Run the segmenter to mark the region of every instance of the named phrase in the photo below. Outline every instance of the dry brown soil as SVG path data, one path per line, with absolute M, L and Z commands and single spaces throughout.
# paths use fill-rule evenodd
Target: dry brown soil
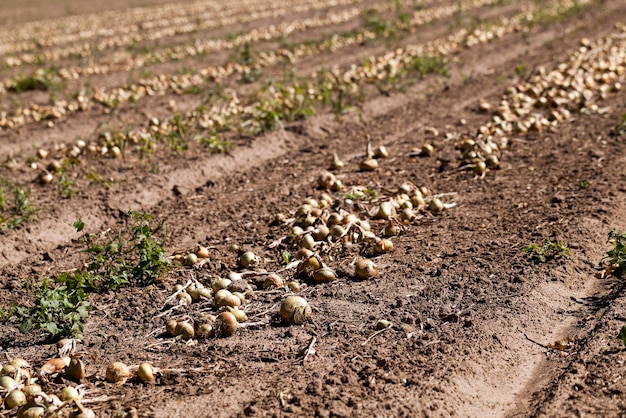
M 228 155 L 210 155 L 196 148 L 180 152 L 160 151 L 150 161 L 90 158 L 82 164 L 117 180 L 110 188 L 79 178 L 72 199 L 61 199 L 57 188 L 40 185 L 32 168 L 3 169 L 3 175 L 29 187 L 36 217 L 26 224 L 0 233 L 0 306 L 32 302 L 32 293 L 23 286 L 77 267 L 85 258 L 71 222 L 82 216 L 90 232 L 128 227 L 127 209 L 147 211 L 168 224 L 167 256 L 204 244 L 211 249 L 210 262 L 194 269 L 177 265 L 157 285 L 91 294 L 92 309 L 79 344 L 87 369 L 85 399 L 102 397 L 106 400 L 89 404 L 99 416 L 122 416 L 133 409 L 143 417 L 222 416 L 378 416 L 499 416 L 624 416 L 626 412 L 626 349 L 616 336 L 626 319 L 626 296 L 622 280 L 598 278 L 608 246 L 608 231 L 626 228 L 626 170 L 625 137 L 610 134 L 626 110 L 624 91 L 606 97 L 607 114 L 575 115 L 572 121 L 544 131 L 516 135 L 501 155 L 501 167 L 480 178 L 455 166 L 457 152 L 445 133 L 471 133 L 491 116 L 477 111 L 478 98 L 496 105 L 505 88 L 520 81 L 516 68 L 554 67 L 586 37 L 594 40 L 610 32 L 626 15 L 623 0 L 607 0 L 542 26 L 455 54 L 449 65 L 450 80 L 429 74 L 404 91 L 373 95 L 362 106 L 360 115 L 319 115 L 257 138 L 233 137 L 236 148 Z M 238 268 L 236 257 L 229 249 L 233 243 L 275 261 L 281 254 L 268 245 L 289 232 L 273 223 L 276 212 L 292 216 L 305 198 L 319 196 L 316 177 L 326 168 L 335 152 L 347 163 L 335 174 L 347 185 L 361 185 L 384 194 L 408 181 L 444 195 L 445 202 L 457 204 L 440 215 L 427 215 L 393 239 L 394 251 L 373 258 L 379 270 L 374 280 L 354 280 L 351 264 L 361 248 L 348 249 L 330 263 L 340 276 L 334 283 L 307 286 L 301 293 L 313 307 L 312 321 L 300 326 L 283 326 L 276 319 L 277 307 L 287 290 L 260 291 L 246 308 L 255 326 L 243 328 L 230 338 L 178 340 L 164 334 L 165 318 L 199 313 L 196 304 L 159 318 L 176 283 L 184 284 L 192 276 L 204 282 Z M 4 161 L 11 155 L 27 160 L 39 147 L 88 137 L 103 123 L 142 123 L 144 115 L 167 115 L 168 95 L 118 109 L 109 115 L 98 107 L 58 122 L 52 130 L 38 123 L 0 132 L 0 157 Z M 56 344 L 40 331 L 22 335 L 11 320 L 0 327 L 0 351 L 10 358 L 23 357 L 37 367 L 56 355 Z M 0 22 L 16 22 L 102 10 L 102 1 L 21 2 L 1 6 Z M 121 387 L 103 382 L 104 369 L 113 360 L 135 365 L 146 360 L 165 370 L 153 386 L 131 380 Z M 303 62 L 302 74 L 320 64 L 356 62 L 393 44 L 377 43 Z M 571 258 L 534 263 L 522 249 L 545 238 L 562 242 L 571 249 Z M 367 136 L 392 154 L 372 173 L 358 171 Z M 422 27 L 412 39 L 428 40 L 430 31 L 442 37 L 459 25 L 458 17 Z M 429 140 L 437 149 L 433 157 L 409 157 L 410 150 Z M 515 12 L 510 3 L 479 10 L 491 17 Z M 114 10 L 164 3 L 153 1 L 105 3 Z M 364 215 L 371 202 L 347 204 L 335 194 L 341 207 Z M 58 391 L 68 382 L 62 375 L 48 383 L 47 390 Z M 380 333 L 375 329 L 378 319 L 388 319 L 393 325 Z M 571 341 L 563 351 L 549 346 L 564 337 Z M 187 67 L 202 67 L 204 58 L 184 62 Z M 12 103 L 11 93 L 0 97 L 5 109 Z M 181 107 L 197 98 L 176 97 Z M 333 31 L 329 27 L 310 36 Z M 374 230 L 384 225 L 372 220 Z M 437 128 L 437 137 L 425 127 Z

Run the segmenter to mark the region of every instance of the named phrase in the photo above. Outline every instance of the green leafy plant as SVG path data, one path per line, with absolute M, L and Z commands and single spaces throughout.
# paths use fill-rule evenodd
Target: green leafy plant
M 130 211 L 128 215 L 132 223 L 130 232 L 118 231 L 115 235 L 84 234 L 83 240 L 86 245 L 84 252 L 89 253 L 91 257 L 87 264 L 88 279 L 95 287 L 102 286 L 111 289 L 116 289 L 131 284 L 139 286 L 145 286 L 155 283 L 160 276 L 168 270 L 169 265 L 163 247 L 167 234 L 164 220 L 152 226 L 152 215 L 140 212 Z M 74 223 L 77 230 L 85 225 L 79 223 Z M 162 238 L 157 237 L 162 233 Z
M 624 344 L 626 348 L 626 325 L 623 325 L 617 337 L 617 339 L 620 339 Z
M 202 136 L 197 139 L 200 144 L 208 149 L 211 154 L 216 154 L 229 153 L 234 148 L 234 144 L 233 144 L 223 138 L 219 133 L 215 133 L 207 137 Z
M 8 90 L 20 93 L 33 90 L 41 90 L 45 91 L 53 89 L 58 89 L 63 86 L 59 79 L 53 75 L 52 71 L 45 69 L 39 69 L 31 75 L 25 76 L 17 79 L 14 84 L 9 86 Z
M 88 299 L 89 293 L 107 289 L 117 289 L 129 285 L 145 286 L 153 283 L 169 269 L 169 260 L 164 256 L 163 244 L 166 234 L 164 222 L 159 222 L 153 227 L 152 217 L 144 213 L 130 211 L 128 215 L 131 222 L 130 231 L 120 231 L 113 236 L 91 233 L 83 235 L 82 240 L 86 247 L 84 250 L 90 257 L 81 270 L 62 273 L 52 280 L 44 279 L 34 286 L 34 303 L 30 306 L 13 304 L 7 313 L 0 309 L 0 322 L 6 322 L 12 319 L 18 322 L 20 331 L 25 333 L 35 329 L 44 330 L 54 337 L 61 336 L 78 336 L 82 333 L 84 321 L 89 314 L 91 308 Z M 86 225 L 80 217 L 73 225 L 78 232 L 82 232 Z M 162 233 L 163 239 L 157 238 Z
M 30 202 L 29 192 L 25 189 L 6 181 L 0 178 L 0 230 L 10 229 L 14 228 L 23 223 L 27 223 L 35 214 Z
M 626 233 L 619 231 L 612 231 L 608 233 L 608 241 L 614 246 L 607 253 L 609 263 L 613 267 L 612 274 L 620 278 L 626 269 Z
M 523 248 L 522 251 L 528 254 L 533 261 L 542 263 L 559 258 L 564 258 L 571 259 L 571 250 L 560 241 L 554 242 L 547 238 L 544 238 L 542 245 L 533 243 L 529 244 L 528 247 Z
M 369 200 L 374 199 L 378 197 L 378 192 L 375 190 L 364 188 L 363 189 L 355 190 L 345 193 L 340 194 L 341 197 L 345 199 L 356 200 Z
M 15 305 L 11 308 L 11 314 L 20 322 L 20 331 L 26 333 L 34 329 L 44 330 L 54 337 L 59 335 L 68 336 L 78 336 L 82 333 L 84 320 L 89 314 L 91 307 L 88 301 L 88 296 L 83 288 L 64 285 L 56 285 L 50 280 L 44 279 L 34 289 L 35 298 L 34 305 L 30 307 Z
M 517 75 L 521 78 L 525 78 L 528 74 L 528 70 L 526 66 L 524 64 L 520 64 L 515 67 L 515 71 Z
M 616 125 L 613 129 L 611 133 L 613 134 L 611 135 L 617 136 L 626 135 L 626 113 L 625 113 L 621 115 L 621 122 Z

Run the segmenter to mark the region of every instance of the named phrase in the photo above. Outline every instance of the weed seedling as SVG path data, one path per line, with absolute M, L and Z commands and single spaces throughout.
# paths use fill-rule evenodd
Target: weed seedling
M 541 245 L 533 243 L 529 244 L 528 247 L 523 248 L 522 251 L 528 254 L 531 260 L 540 263 L 542 263 L 559 258 L 571 259 L 571 250 L 560 241 L 554 242 L 545 237 Z
M 621 329 L 617 338 L 620 339 L 624 344 L 626 348 L 626 325 L 623 325 Z
M 608 241 L 613 247 L 607 252 L 608 260 L 612 269 L 612 274 L 617 277 L 621 277 L 626 268 L 626 233 L 619 231 L 611 231 L 608 235 Z

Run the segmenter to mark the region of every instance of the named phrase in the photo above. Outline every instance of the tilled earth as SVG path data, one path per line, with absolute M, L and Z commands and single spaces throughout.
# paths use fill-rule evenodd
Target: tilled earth
M 51 127 L 40 121 L 0 130 L 1 160 L 18 164 L 2 169 L 2 177 L 28 188 L 36 215 L 28 222 L 0 233 L 0 307 L 33 303 L 32 284 L 80 267 L 87 257 L 72 223 L 80 216 L 88 232 L 129 229 L 128 209 L 147 212 L 167 224 L 166 255 L 184 254 L 200 244 L 210 249 L 209 261 L 189 267 L 173 261 L 171 270 L 154 285 L 93 292 L 88 299 L 92 308 L 77 346 L 86 366 L 84 403 L 99 416 L 380 416 L 624 416 L 626 409 L 624 345 L 616 336 L 626 321 L 624 282 L 603 274 L 610 230 L 626 230 L 626 134 L 618 128 L 626 109 L 624 90 L 611 91 L 597 102 L 602 111 L 573 113 L 570 119 L 534 130 L 507 135 L 509 143 L 498 152 L 500 165 L 480 175 L 460 161 L 459 138 L 476 136 L 480 127 L 489 123 L 506 90 L 556 67 L 581 48 L 618 31 L 626 13 L 622 0 L 605 0 L 581 7 L 489 42 L 455 52 L 447 60 L 448 78 L 435 73 L 417 77 L 401 89 L 371 91 L 354 111 L 337 116 L 323 112 L 302 121 L 284 123 L 283 128 L 254 137 L 228 133 L 235 147 L 226 154 L 209 154 L 196 145 L 181 151 L 160 149 L 149 157 L 102 158 L 86 155 L 78 168 L 115 181 L 107 183 L 77 176 L 72 197 L 63 200 L 55 183 L 43 186 L 32 166 L 37 149 L 88 138 L 104 125 L 139 126 L 146 116 L 166 117 L 168 102 L 175 98 L 182 109 L 197 106 L 197 96 L 176 96 L 170 92 L 111 110 L 96 106 L 60 119 Z M 450 207 L 440 213 L 422 212 L 392 239 L 394 250 L 378 256 L 365 243 L 333 249 L 324 260 L 337 272 L 338 280 L 320 285 L 310 282 L 298 292 L 313 308 L 310 322 L 286 327 L 277 317 L 279 303 L 293 289 L 262 290 L 264 272 L 276 271 L 289 280 L 295 274 L 279 259 L 289 249 L 289 226 L 276 221 L 278 213 L 292 219 L 304 200 L 321 196 L 317 177 L 328 169 L 335 153 L 346 165 L 332 172 L 347 188 L 343 191 L 328 191 L 339 208 L 368 219 L 376 235 L 387 225 L 367 214 L 406 182 L 428 189 Z M 183 340 L 166 334 L 165 320 L 214 311 L 210 302 L 173 308 L 174 286 L 192 279 L 205 283 L 240 269 L 232 245 L 261 256 L 261 264 L 248 280 L 259 288 L 245 306 L 250 322 L 231 337 Z M 349 50 L 303 61 L 295 72 L 305 74 L 321 66 L 348 65 L 405 43 L 443 38 L 470 21 L 517 14 L 525 3 L 500 2 L 425 25 L 404 38 L 357 45 Z M 8 359 L 23 357 L 36 369 L 58 353 L 55 339 L 40 330 L 22 334 L 11 318 L 0 329 L 0 349 Z M 133 378 L 123 385 L 104 383 L 105 367 L 115 360 L 134 366 L 146 360 L 163 370 L 155 384 L 146 385 Z M 539 262 L 522 249 L 545 241 L 562 242 L 572 252 Z M 0 95 L 4 112 L 47 98 L 47 93 L 25 91 Z M 53 6 L 43 6 L 36 17 L 27 2 L 0 11 L 0 21 L 44 18 Z M 373 172 L 359 170 L 368 140 L 390 152 Z M 354 276 L 354 261 L 363 254 L 378 265 L 377 276 L 361 281 Z M 160 72 L 204 66 L 208 55 L 158 67 Z M 43 389 L 55 394 L 72 381 L 61 375 L 48 377 Z M 349 199 L 346 193 L 355 185 L 378 193 L 373 199 Z M 414 150 L 427 141 L 435 147 L 432 156 L 416 156 Z M 332 26 L 297 35 L 301 40 L 333 32 Z M 125 84 L 128 74 L 106 75 L 106 85 Z M 2 67 L 4 78 L 19 75 L 19 69 Z M 274 22 L 269 18 L 236 30 L 241 31 Z M 231 35 L 230 27 L 210 32 L 215 37 Z M 97 87 L 97 75 L 79 83 Z M 376 329 L 380 319 L 391 321 L 390 328 Z M 16 410 L 3 410 L 1 416 L 15 416 Z M 275 23 L 300 16 L 278 16 Z

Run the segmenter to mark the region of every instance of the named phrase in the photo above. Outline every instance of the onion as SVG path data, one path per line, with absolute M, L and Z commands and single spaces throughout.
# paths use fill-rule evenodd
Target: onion
M 248 320 L 246 313 L 238 308 L 226 307 L 227 311 L 231 313 L 235 316 L 235 318 L 239 323 L 244 322 Z
M 84 378 L 85 374 L 85 368 L 84 364 L 82 360 L 78 358 L 72 358 L 66 370 L 66 374 L 74 379 L 79 381 Z
M 292 295 L 287 297 L 281 304 L 279 314 L 282 319 L 285 323 L 298 325 L 302 324 L 310 319 L 312 312 L 311 308 L 306 300 L 299 296 Z
M 143 362 L 145 363 L 141 363 L 137 371 L 137 375 L 140 380 L 145 383 L 151 383 L 155 382 L 156 378 L 156 369 L 149 363 Z
M 191 266 L 195 265 L 198 261 L 198 256 L 194 253 L 188 253 L 185 259 L 185 264 L 189 266 Z
M 173 336 L 177 335 L 176 334 L 177 321 L 173 319 L 171 319 L 167 321 L 166 328 L 167 333 Z
M 23 407 L 18 411 L 17 418 L 43 418 L 46 413 L 46 409 L 41 406 L 32 406 L 28 405 Z
M 13 378 L 9 376 L 0 376 L 0 386 L 8 391 L 10 391 L 16 388 L 17 384 Z
M 233 307 L 237 307 L 241 305 L 241 299 L 226 289 L 222 289 L 215 293 L 214 300 L 214 305 L 217 307 L 228 306 Z
M 432 198 L 428 203 L 428 207 L 430 211 L 434 213 L 438 213 L 442 212 L 445 208 L 444 204 L 437 198 Z
M 28 362 L 23 359 L 19 358 L 14 358 L 9 364 L 9 365 L 20 369 L 29 368 L 30 366 Z
M 24 386 L 23 391 L 27 398 L 29 399 L 37 395 L 38 394 L 42 393 L 42 389 L 40 385 L 35 383 L 31 383 Z
M 378 167 L 378 163 L 375 159 L 371 158 L 368 158 L 360 163 L 360 167 L 359 165 L 361 171 L 375 171 Z
M 307 274 L 309 274 L 317 270 L 321 267 L 321 262 L 315 254 L 304 260 L 300 261 L 300 262 L 297 266 L 297 272 Z
M 302 238 L 300 242 L 300 247 L 311 250 L 315 247 L 315 241 L 311 234 L 307 234 L 302 237 Z
M 5 404 L 8 409 L 12 409 L 19 406 L 26 404 L 27 401 L 26 396 L 22 391 L 18 389 L 13 389 L 5 399 Z
M 128 368 L 124 363 L 120 362 L 113 362 L 107 367 L 106 372 L 106 378 L 107 382 L 116 384 L 121 385 L 125 383 L 127 379 L 131 376 L 130 372 Z
M 343 167 L 344 165 L 343 161 L 342 161 L 336 153 L 333 154 L 333 159 L 329 168 L 335 170 Z
M 62 400 L 65 401 L 77 400 L 81 398 L 80 397 L 78 390 L 74 387 L 70 386 L 68 386 L 63 389 L 61 397 Z
M 193 326 L 188 322 L 186 321 L 182 321 L 177 324 L 175 332 L 175 335 L 181 335 L 183 339 L 187 340 L 192 338 L 195 334 Z
M 391 322 L 387 320 L 383 319 L 382 319 L 378 321 L 377 322 L 376 327 L 379 331 L 380 330 L 387 328 L 391 326 Z
M 393 248 L 393 244 L 391 240 L 384 238 L 386 239 L 381 239 L 377 241 L 374 247 L 374 252 L 377 254 L 383 254 L 388 252 L 392 250 Z
M 237 331 L 238 323 L 236 317 L 230 312 L 223 312 L 218 315 L 216 323 L 216 327 L 219 331 L 219 336 L 227 337 L 232 335 Z
M 370 260 L 362 258 L 356 262 L 355 267 L 355 273 L 358 278 L 365 279 L 373 277 L 377 274 L 377 267 L 375 263 Z
M 259 260 L 257 256 L 252 252 L 248 251 L 243 253 L 240 257 L 240 263 L 243 268 L 248 268 L 253 266 L 257 264 Z
M 326 283 L 331 282 L 337 279 L 336 273 L 330 268 L 326 266 L 314 271 L 313 277 L 314 281 L 318 283 Z
M 206 324 L 206 323 L 200 325 L 197 330 L 196 333 L 197 336 L 202 338 L 203 337 L 210 337 L 214 336 L 214 330 L 212 325 L 210 324 Z
M 387 158 L 389 157 L 389 153 L 385 146 L 381 145 L 374 150 L 374 156 L 378 158 Z
M 41 371 L 44 374 L 58 373 L 63 371 L 69 364 L 71 360 L 70 357 L 63 357 L 61 358 L 54 358 L 48 361 L 42 366 Z
M 195 253 L 198 258 L 202 258 L 204 259 L 209 258 L 209 249 L 206 247 L 202 246 L 198 246 Z
M 228 278 L 221 278 L 212 283 L 212 288 L 214 292 L 217 292 L 222 289 L 226 289 L 230 284 L 232 280 Z
M 421 150 L 421 154 L 425 156 L 431 156 L 434 152 L 434 147 L 430 144 L 428 143 L 424 143 L 426 144 L 423 144 Z
M 266 277 L 264 281 L 263 286 L 264 289 L 275 288 L 280 288 L 284 286 L 284 282 L 282 278 L 278 275 L 274 273 L 271 273 Z
M 390 237 L 398 235 L 400 232 L 400 228 L 392 223 L 391 222 L 386 225 L 384 232 L 385 237 Z
M 0 372 L 0 376 L 10 376 L 15 377 L 17 373 L 17 367 L 14 366 L 10 364 L 8 364 L 1 367 Z
M 389 203 L 388 201 L 380 204 L 376 217 L 380 219 L 388 220 L 393 214 L 394 210 L 393 206 L 390 201 Z

